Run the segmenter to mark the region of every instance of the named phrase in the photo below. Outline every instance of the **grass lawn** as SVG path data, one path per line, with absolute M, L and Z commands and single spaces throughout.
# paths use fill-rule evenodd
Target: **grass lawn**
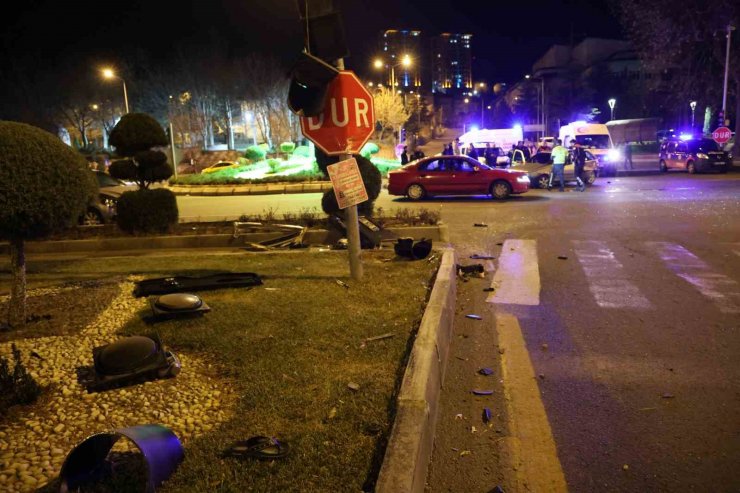
M 214 367 L 236 387 L 239 396 L 233 417 L 223 425 L 187 443 L 185 460 L 160 491 L 171 492 L 287 492 L 355 492 L 372 490 L 393 418 L 394 399 L 414 332 L 418 326 L 438 262 L 395 261 L 392 251 L 363 252 L 365 277 L 361 283 L 350 280 L 347 252 L 299 252 L 222 255 L 191 254 L 167 257 L 120 257 L 112 259 L 29 260 L 29 285 L 64 278 L 105 279 L 131 273 L 153 278 L 177 274 L 197 275 L 221 271 L 253 271 L 263 276 L 264 285 L 250 289 L 234 289 L 199 293 L 213 310 L 201 318 L 160 323 L 154 326 L 166 344 L 176 352 L 206 355 Z M 255 435 L 275 436 L 291 444 L 291 454 L 286 460 L 271 462 L 218 458 L 229 443 Z M 153 329 L 136 317 L 123 328 L 126 334 L 149 333 Z M 8 293 L 9 266 L 6 258 L 0 262 L 0 293 Z M 363 339 L 391 332 L 395 337 L 364 343 Z M 350 381 L 359 385 L 359 391 L 348 388 Z M 337 280 L 345 282 L 349 288 L 338 285 Z

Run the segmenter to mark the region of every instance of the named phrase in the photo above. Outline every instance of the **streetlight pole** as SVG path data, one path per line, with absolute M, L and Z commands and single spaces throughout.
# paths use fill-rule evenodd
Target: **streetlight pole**
M 124 79 L 120 78 L 121 82 L 122 81 L 124 97 L 125 107 L 125 111 L 127 115 L 129 112 L 129 106 L 127 92 L 126 84 Z
M 124 79 L 116 74 L 112 69 L 108 68 L 104 68 L 102 71 L 103 77 L 107 79 L 117 79 L 121 80 L 123 87 L 124 98 L 125 108 L 125 114 L 129 114 L 129 106 L 127 92 L 126 84 Z
M 730 58 L 731 36 L 732 31 L 736 28 L 732 25 L 728 23 L 727 30 L 726 57 L 725 64 L 724 80 L 723 93 L 722 110 L 723 114 L 723 118 L 727 118 L 726 109 L 727 94 L 728 82 L 728 78 Z
M 692 133 L 694 128 L 695 122 L 695 110 L 697 105 L 697 101 L 692 101 L 690 102 L 691 114 L 691 125 Z

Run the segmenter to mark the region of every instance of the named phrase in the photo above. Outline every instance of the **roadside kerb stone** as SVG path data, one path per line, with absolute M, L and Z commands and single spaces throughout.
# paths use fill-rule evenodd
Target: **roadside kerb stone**
M 79 252 L 104 252 L 157 249 L 219 248 L 240 248 L 252 243 L 256 243 L 277 237 L 275 233 L 244 233 L 235 238 L 230 234 L 168 236 L 107 238 L 84 240 L 43 241 L 30 241 L 25 243 L 26 253 L 31 254 L 66 253 Z M 436 241 L 441 239 L 441 231 L 439 226 L 416 226 L 418 227 L 389 228 L 385 230 L 391 237 L 402 237 L 425 238 Z M 325 245 L 333 233 L 326 230 L 308 230 L 304 236 L 304 243 L 308 244 Z M 9 255 L 9 244 L 0 242 L 0 255 Z
M 232 195 L 254 195 L 288 193 L 317 193 L 332 189 L 331 182 L 325 182 L 289 183 L 234 185 L 223 186 L 207 185 L 174 185 L 168 186 L 169 190 L 176 195 L 205 196 Z
M 438 400 L 445 372 L 452 333 L 456 298 L 456 261 L 454 249 L 446 249 L 409 359 L 397 401 L 396 415 L 376 487 L 376 493 L 420 493 L 424 492 L 428 465 L 431 457 L 438 410 Z

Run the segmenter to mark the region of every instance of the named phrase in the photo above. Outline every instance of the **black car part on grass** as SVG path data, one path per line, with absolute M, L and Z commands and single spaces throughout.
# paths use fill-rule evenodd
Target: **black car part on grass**
M 250 287 L 261 285 L 262 281 L 259 275 L 255 273 L 246 272 L 244 273 L 225 273 L 213 274 L 199 277 L 179 276 L 149 279 L 137 282 L 134 289 L 133 294 L 136 297 L 205 290 L 209 290 L 229 288 Z
M 145 483 L 145 492 L 151 493 L 172 474 L 184 457 L 184 450 L 177 436 L 170 429 L 158 424 L 147 424 L 118 429 L 111 431 L 94 434 L 81 442 L 68 454 L 63 464 L 60 474 L 61 483 L 60 492 L 78 491 L 83 486 L 91 486 L 95 483 L 109 479 L 116 471 L 116 464 L 110 452 L 116 442 L 123 437 L 129 440 L 141 451 L 146 468 Z
M 290 448 L 288 443 L 279 441 L 276 437 L 255 436 L 243 441 L 239 441 L 231 445 L 222 455 L 223 457 L 244 458 L 251 458 L 261 460 L 271 460 L 284 458 L 288 455 Z
M 251 245 L 264 247 L 264 249 L 285 247 L 292 248 L 298 248 L 303 247 L 303 239 L 308 228 L 304 226 L 284 224 L 265 224 L 258 222 L 251 222 L 235 221 L 233 224 L 234 227 L 233 238 L 236 239 L 242 234 L 247 233 L 272 233 L 276 232 L 281 235 L 261 241 Z
M 395 253 L 399 256 L 409 258 L 413 260 L 418 260 L 426 258 L 430 253 L 432 249 L 432 240 L 422 238 L 421 240 L 417 241 L 409 237 L 405 237 L 401 238 L 398 238 L 394 248 Z
M 93 367 L 79 369 L 80 383 L 86 387 L 89 392 L 101 391 L 119 385 L 129 385 L 142 380 L 173 377 L 181 371 L 181 363 L 175 354 L 167 350 L 157 335 L 151 336 L 133 336 L 124 338 L 109 344 L 93 348 Z
M 380 247 L 381 242 L 381 234 L 382 230 L 380 226 L 365 216 L 358 216 L 361 249 L 372 249 Z M 346 237 L 347 234 L 347 230 L 345 222 L 343 219 L 335 215 L 330 215 L 328 219 L 328 224 L 333 227 Z
M 196 295 L 187 293 L 171 293 L 149 299 L 153 315 L 146 317 L 146 321 L 152 322 L 172 319 L 177 318 L 185 318 L 204 315 L 212 309 Z

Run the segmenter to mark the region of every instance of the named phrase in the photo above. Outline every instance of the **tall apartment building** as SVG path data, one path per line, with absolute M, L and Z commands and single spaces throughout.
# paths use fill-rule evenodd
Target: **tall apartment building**
M 395 77 L 395 81 L 399 89 L 404 91 L 419 90 L 422 84 L 422 72 L 424 53 L 421 40 L 421 31 L 415 30 L 387 30 L 383 33 L 381 41 L 383 53 L 382 58 L 387 72 L 384 76 L 385 83 L 391 84 L 391 73 Z M 407 68 L 401 62 L 406 55 L 412 60 Z
M 453 93 L 471 90 L 473 86 L 471 44 L 472 34 L 458 33 L 444 33 L 431 39 L 432 71 L 432 93 Z

